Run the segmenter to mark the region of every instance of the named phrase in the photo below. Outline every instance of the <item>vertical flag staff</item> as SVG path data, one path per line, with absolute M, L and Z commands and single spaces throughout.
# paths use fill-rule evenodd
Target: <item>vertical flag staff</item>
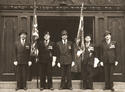
M 37 8 L 36 4 L 36 0 L 34 0 L 34 4 L 33 13 L 33 22 L 32 26 L 31 39 L 31 51 L 30 55 L 35 58 L 35 62 L 39 61 L 38 60 L 37 56 L 38 57 L 39 50 L 38 52 L 37 44 L 37 41 L 39 38 L 38 23 L 37 22 L 37 16 L 36 12 Z M 37 74 L 37 89 L 38 87 L 38 72 Z
M 78 44 L 80 45 L 80 49 L 82 50 L 82 61 L 84 58 L 85 47 L 84 40 L 84 20 L 83 11 L 84 3 L 82 3 L 81 11 L 80 18 L 79 26 L 77 35 L 77 39 L 81 40 L 80 41 Z

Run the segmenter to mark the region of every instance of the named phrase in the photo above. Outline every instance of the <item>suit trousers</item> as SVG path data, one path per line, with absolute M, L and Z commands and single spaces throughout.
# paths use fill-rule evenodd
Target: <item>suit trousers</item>
M 82 61 L 81 68 L 81 72 L 83 84 L 82 87 L 86 89 L 92 89 L 93 87 L 93 74 L 94 76 L 93 71 L 93 66 L 88 64 L 84 64 Z
M 17 67 L 16 78 L 17 76 L 17 88 L 21 88 L 19 89 L 23 88 L 26 88 L 27 74 L 27 70 L 28 66 L 25 64 L 19 64 Z
M 39 67 L 40 71 L 40 87 L 43 88 L 52 88 L 52 62 L 51 61 L 47 63 L 42 63 L 38 64 L 40 65 L 40 69 Z M 47 77 L 47 81 L 46 83 L 46 79 Z
M 114 63 L 104 63 L 104 67 L 105 79 L 105 88 L 107 89 L 111 89 L 113 86 L 113 73 L 114 67 Z
M 62 70 L 61 77 L 62 77 L 61 82 L 60 88 L 71 88 L 72 87 L 71 78 L 71 64 L 67 64 L 69 65 L 61 65 L 61 72 Z

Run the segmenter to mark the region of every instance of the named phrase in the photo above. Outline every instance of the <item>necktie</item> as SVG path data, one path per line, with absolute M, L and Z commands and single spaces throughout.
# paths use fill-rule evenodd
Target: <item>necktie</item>
M 66 40 L 64 40 L 64 45 L 66 45 Z
M 48 40 L 45 40 L 45 44 L 47 47 L 48 43 Z
M 21 42 L 21 43 L 24 47 L 25 41 L 25 39 L 22 39 Z

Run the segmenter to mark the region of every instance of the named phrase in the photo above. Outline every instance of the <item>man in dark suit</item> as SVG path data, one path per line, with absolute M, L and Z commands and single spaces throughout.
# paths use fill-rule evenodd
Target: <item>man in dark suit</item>
M 62 71 L 61 78 L 62 76 L 61 82 L 60 89 L 62 89 L 66 88 L 71 90 L 72 89 L 71 76 L 71 63 L 73 66 L 72 60 L 73 62 L 73 45 L 71 41 L 68 41 L 67 37 L 68 39 L 67 31 L 65 30 L 63 30 L 61 34 L 62 36 L 62 41 L 57 42 L 58 52 L 58 65 L 57 63 L 58 67 L 61 67 Z
M 53 90 L 52 79 L 52 66 L 55 66 L 56 57 L 54 56 L 56 56 L 55 49 L 56 46 L 55 43 L 50 40 L 50 34 L 49 32 L 45 32 L 44 34 L 44 38 L 41 42 L 41 39 L 38 43 L 38 45 L 39 55 L 38 53 L 39 63 L 38 61 L 40 68 L 40 90 L 44 90 L 46 88 Z M 47 84 L 46 81 L 46 77 L 47 79 Z
M 117 66 L 118 62 L 118 58 L 117 53 L 118 55 L 118 49 L 116 41 L 112 41 L 111 36 L 111 32 L 107 31 L 106 31 L 104 35 L 105 39 L 102 44 L 101 47 L 102 48 L 101 51 L 101 65 L 105 64 L 104 65 L 105 79 L 105 89 L 109 89 L 114 90 L 113 87 L 113 74 L 114 66 Z
M 32 62 L 28 60 L 30 60 L 30 50 L 29 46 L 26 42 L 27 33 L 25 32 L 21 32 L 19 35 L 20 38 L 19 41 L 16 42 L 15 49 L 15 54 L 16 58 L 14 62 L 14 65 L 18 67 L 16 68 L 17 70 L 16 74 L 17 78 L 17 86 L 16 90 L 21 89 L 21 88 L 25 90 L 28 89 L 26 87 L 27 75 L 27 71 L 28 65 L 31 66 Z
M 94 47 L 92 43 L 91 42 L 91 38 L 88 34 L 85 38 L 85 50 L 83 60 L 81 66 L 81 71 L 83 83 L 83 88 L 86 89 L 93 89 L 93 76 L 94 62 L 94 55 L 95 57 L 94 52 Z

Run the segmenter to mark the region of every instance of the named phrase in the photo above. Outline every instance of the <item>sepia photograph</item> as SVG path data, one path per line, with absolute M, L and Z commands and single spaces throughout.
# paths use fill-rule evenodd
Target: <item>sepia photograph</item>
M 0 0 L 0 92 L 125 92 L 125 0 Z

